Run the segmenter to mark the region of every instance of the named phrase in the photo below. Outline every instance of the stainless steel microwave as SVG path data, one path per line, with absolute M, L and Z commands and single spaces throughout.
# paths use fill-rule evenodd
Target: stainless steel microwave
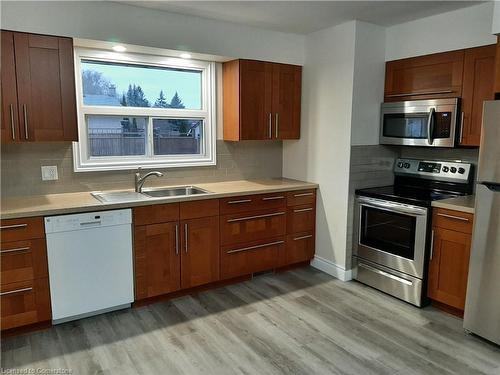
M 458 124 L 459 98 L 448 98 L 444 99 L 421 100 L 383 103 L 381 107 L 381 115 L 380 144 L 437 147 L 454 147 L 458 129 Z

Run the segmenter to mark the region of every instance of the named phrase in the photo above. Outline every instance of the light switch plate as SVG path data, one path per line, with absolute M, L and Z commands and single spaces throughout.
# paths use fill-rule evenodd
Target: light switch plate
M 58 180 L 58 173 L 57 166 L 41 166 L 42 180 L 45 181 L 54 180 Z

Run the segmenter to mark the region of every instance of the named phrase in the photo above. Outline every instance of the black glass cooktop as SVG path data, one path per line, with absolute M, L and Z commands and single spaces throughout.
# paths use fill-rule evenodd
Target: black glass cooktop
M 457 193 L 445 192 L 433 190 L 422 189 L 407 187 L 401 187 L 392 185 L 394 186 L 388 186 L 360 189 L 356 190 L 356 194 L 360 196 L 364 196 L 392 201 L 420 206 L 429 207 L 432 201 L 455 197 L 461 195 Z

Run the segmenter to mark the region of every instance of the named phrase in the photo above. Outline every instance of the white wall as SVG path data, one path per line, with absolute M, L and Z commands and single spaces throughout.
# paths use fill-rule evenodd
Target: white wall
M 495 34 L 500 34 L 500 1 L 495 1 L 494 4 L 493 20 L 492 27 L 492 33 Z
M 493 3 L 489 2 L 413 21 L 393 26 L 386 29 L 386 61 L 409 57 L 484 45 L 496 43 L 496 38 L 492 34 Z
M 251 58 L 288 63 L 302 64 L 304 53 L 304 36 L 264 30 L 230 23 L 136 7 L 124 4 L 102 1 L 74 1 L 68 2 L 50 1 L 26 2 L 1 1 L 1 28 L 6 29 L 109 41 L 117 41 L 125 43 L 233 57 Z
M 380 105 L 383 101 L 385 69 L 385 28 L 373 24 L 357 21 L 356 26 L 354 68 L 353 101 L 352 107 L 351 136 L 351 145 L 374 145 L 379 143 L 379 135 Z
M 303 73 L 301 140 L 284 142 L 284 160 L 283 173 L 285 177 L 312 181 L 320 184 L 317 206 L 317 214 L 316 257 L 326 261 L 342 275 L 346 264 L 346 243 L 351 120 L 354 61 L 355 28 L 356 22 L 352 21 L 341 25 L 316 32 L 307 36 L 305 46 L 305 59 Z

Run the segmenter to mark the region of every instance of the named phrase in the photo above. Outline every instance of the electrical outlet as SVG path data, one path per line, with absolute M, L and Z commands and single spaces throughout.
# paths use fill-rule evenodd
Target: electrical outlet
M 41 166 L 42 180 L 45 181 L 54 180 L 58 180 L 58 173 L 57 166 Z

